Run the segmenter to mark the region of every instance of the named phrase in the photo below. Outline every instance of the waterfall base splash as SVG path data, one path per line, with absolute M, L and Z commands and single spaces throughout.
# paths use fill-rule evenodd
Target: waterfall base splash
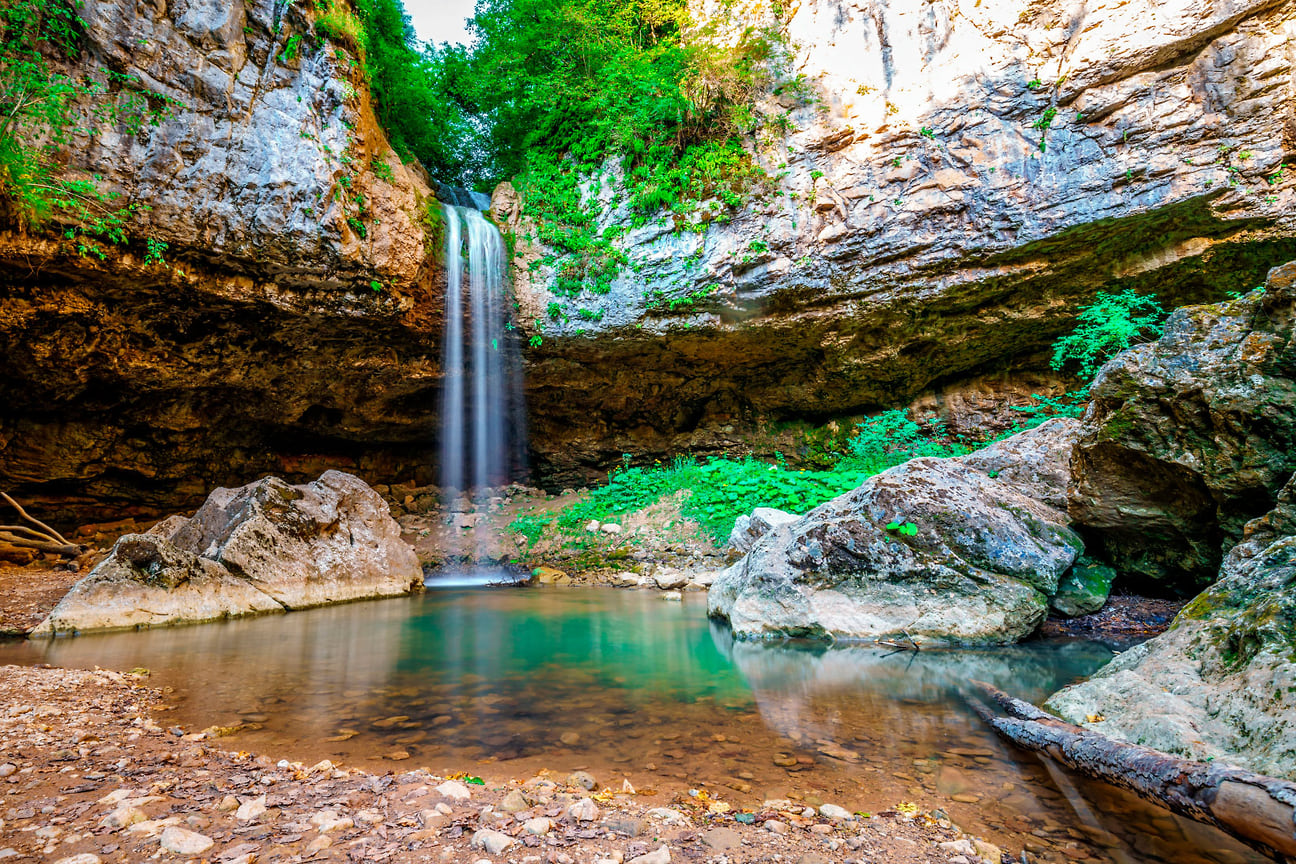
M 530 574 L 525 571 L 500 567 L 474 566 L 453 567 L 435 571 L 425 575 L 424 586 L 428 589 L 456 589 L 486 587 L 516 587 L 527 583 L 530 579 Z

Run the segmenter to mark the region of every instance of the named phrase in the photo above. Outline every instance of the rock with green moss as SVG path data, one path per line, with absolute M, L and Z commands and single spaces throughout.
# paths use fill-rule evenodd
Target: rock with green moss
M 776 526 L 754 543 L 751 552 L 719 576 L 709 592 L 709 614 L 728 621 L 738 638 L 801 637 L 835 640 L 895 638 L 950 644 L 1006 644 L 1030 634 L 1046 616 L 1047 600 L 1084 546 L 1069 526 L 1064 513 L 957 459 L 919 458 L 872 477 L 859 488 L 822 505 L 795 522 Z
M 1049 600 L 1051 608 L 1063 617 L 1073 617 L 1099 611 L 1105 604 L 1116 573 L 1110 566 L 1082 556 L 1059 582 L 1057 591 Z
M 1217 582 L 1184 607 L 1167 632 L 1119 656 L 1086 682 L 1059 691 L 1045 706 L 1069 721 L 1091 727 L 1113 737 L 1193 759 L 1226 761 L 1270 775 L 1296 779 L 1296 480 L 1286 483 L 1274 511 L 1245 525 L 1243 540 L 1228 553 Z
M 1224 553 L 1241 537 L 1242 525 L 1273 507 L 1278 490 L 1296 468 L 1296 345 L 1293 341 L 1293 322 L 1296 318 L 1296 265 L 1295 261 L 1271 271 L 1265 288 L 1229 302 L 1181 308 L 1169 316 L 1161 339 L 1123 352 L 1101 369 L 1091 390 L 1092 400 L 1072 462 L 1069 512 L 1088 542 L 1122 574 L 1190 589 L 1214 579 Z

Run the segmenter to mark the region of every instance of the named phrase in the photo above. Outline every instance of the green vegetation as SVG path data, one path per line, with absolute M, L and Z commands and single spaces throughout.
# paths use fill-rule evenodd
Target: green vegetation
M 687 491 L 681 510 L 684 516 L 697 522 L 709 536 L 721 541 L 728 536 L 737 517 L 763 505 L 800 513 L 853 489 L 873 474 L 920 456 L 953 456 L 971 452 L 969 446 L 950 440 L 939 424 L 924 426 L 910 420 L 903 410 L 892 410 L 859 423 L 843 454 L 829 470 L 801 470 L 788 467 L 781 459 L 775 465 L 750 458 L 742 460 L 714 459 L 704 463 L 682 457 L 669 466 L 630 467 L 628 456 L 622 469 L 611 474 L 608 484 L 593 491 L 589 497 L 569 506 L 557 516 L 557 528 L 573 533 L 590 520 L 611 521 L 677 493 Z M 509 526 L 533 541 L 546 526 L 527 524 Z
M 1137 340 L 1149 340 L 1159 335 L 1166 314 L 1154 296 L 1137 294 L 1130 289 L 1118 294 L 1098 292 L 1094 303 L 1081 309 L 1077 317 L 1077 326 L 1073 332 L 1055 342 L 1051 366 L 1059 371 L 1071 363 L 1076 364 L 1077 376 L 1087 384 L 1108 359 L 1131 346 Z
M 786 47 L 778 26 L 752 28 L 722 46 L 711 30 L 693 25 L 685 0 L 633 0 L 619 5 L 593 0 L 479 0 L 473 23 L 476 39 L 471 50 L 446 44 L 424 52 L 424 75 L 441 97 L 432 112 L 437 141 L 460 140 L 457 153 L 434 153 L 432 143 L 412 148 L 439 181 L 488 189 L 500 180 L 514 179 L 542 242 L 554 252 L 534 265 L 553 268 L 558 295 L 605 294 L 628 261 L 617 245 L 622 229 L 598 226 L 590 200 L 607 181 L 607 168 L 618 163 L 636 224 L 666 214 L 677 230 L 702 230 L 709 221 L 726 221 L 747 195 L 766 188 L 767 177 L 751 160 L 742 140 L 785 125 L 785 114 L 765 117 L 755 110 L 756 97 L 779 75 Z M 786 86 L 809 91 L 793 79 Z M 363 0 L 363 4 L 398 0 Z
M 63 168 L 59 156 L 75 135 L 107 123 L 131 135 L 166 118 L 176 103 L 144 88 L 140 78 L 101 68 L 87 75 L 69 75 L 58 71 L 57 61 L 80 59 L 84 30 L 79 0 L 8 0 L 0 4 L 0 200 L 8 214 L 29 231 L 55 226 L 80 254 L 104 257 L 103 242 L 118 244 L 129 241 L 128 220 L 145 207 L 137 202 L 123 203 L 118 194 L 101 190 L 99 176 L 75 176 Z

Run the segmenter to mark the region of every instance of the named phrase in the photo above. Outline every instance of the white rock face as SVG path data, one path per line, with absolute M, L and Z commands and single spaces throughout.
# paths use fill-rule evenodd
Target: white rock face
M 746 140 L 755 160 L 774 181 L 774 192 L 679 234 L 664 219 L 636 228 L 613 159 L 598 186 L 599 225 L 627 228 L 621 244 L 630 262 L 606 296 L 587 294 L 573 302 L 554 293 L 551 268 L 517 269 L 522 321 L 536 321 L 552 354 L 539 350 L 527 378 L 533 392 L 562 394 L 537 410 L 543 429 L 532 440 L 570 484 L 591 473 L 587 452 L 661 454 L 731 446 L 736 416 L 841 417 L 868 405 L 900 406 L 938 389 L 958 403 L 956 389 L 977 380 L 987 393 L 977 412 L 1006 424 L 1033 391 L 1017 373 L 1073 325 L 1075 311 L 1099 290 L 1155 292 L 1169 305 L 1205 298 L 1183 274 L 1214 271 L 1220 284 L 1238 278 L 1239 260 L 1214 252 L 1240 242 L 1257 256 L 1245 267 L 1250 287 L 1288 257 L 1296 230 L 1296 171 L 1275 182 L 1296 103 L 1290 46 L 1296 38 L 1296 6 L 1267 0 L 1191 3 L 1132 0 L 1119 4 L 1044 2 L 917 3 L 912 0 L 807 0 L 783 5 L 795 72 L 805 74 L 811 100 L 770 96 L 761 106 L 772 116 L 786 115 L 792 131 Z M 772 22 L 769 3 L 700 0 L 695 6 L 724 27 Z M 515 190 L 500 188 L 494 212 L 526 236 Z M 522 266 L 549 251 L 519 244 Z M 567 306 L 561 319 L 545 314 L 553 301 Z M 632 403 L 638 427 L 627 430 L 625 416 Z M 1008 367 L 996 384 L 985 374 Z M 576 307 L 602 316 L 581 318 Z
M 826 639 L 916 638 L 936 643 L 1006 644 L 1030 634 L 1044 618 L 1048 599 L 1084 547 L 1070 527 L 1065 513 L 1034 497 L 1054 497 L 1058 490 L 1041 481 L 1025 491 L 960 459 L 917 458 L 872 477 L 857 489 L 821 505 L 802 518 L 772 529 L 759 539 L 748 554 L 719 576 L 708 592 L 708 614 L 726 620 L 739 639 L 793 636 Z M 1004 455 L 1021 448 L 1043 463 L 1063 461 L 1075 439 L 1040 426 L 1001 442 Z M 1064 449 L 1047 459 L 1040 455 L 1050 444 Z
M 422 573 L 413 549 L 400 539 L 400 530 L 382 498 L 359 479 L 343 472 L 329 471 L 312 483 L 294 487 L 271 477 L 238 489 L 216 489 L 193 517 L 181 523 L 167 519 L 170 535 L 127 535 L 119 539 L 111 553 L 64 597 L 32 634 L 43 635 L 202 621 L 409 593 L 422 583 Z
M 213 255 L 254 258 L 271 257 L 338 268 L 336 276 L 376 273 L 402 284 L 412 283 L 425 256 L 419 204 L 432 193 L 417 173 L 401 163 L 374 122 L 366 88 L 351 84 L 350 59 L 332 43 L 298 39 L 298 57 L 283 59 L 287 39 L 312 32 L 313 8 L 262 0 L 234 1 L 145 5 L 120 2 L 91 2 L 81 9 L 91 56 L 105 58 L 120 73 L 138 75 L 149 89 L 172 96 L 180 105 L 169 119 L 132 137 L 101 133 L 73 150 L 73 160 L 91 166 L 108 184 L 147 200 L 151 207 L 145 233 L 180 246 L 200 243 Z M 348 205 L 330 195 L 344 175 L 373 211 L 363 238 L 347 221 Z M 388 165 L 392 183 L 374 175 L 369 158 Z M 354 162 L 345 165 L 341 157 L 350 152 Z

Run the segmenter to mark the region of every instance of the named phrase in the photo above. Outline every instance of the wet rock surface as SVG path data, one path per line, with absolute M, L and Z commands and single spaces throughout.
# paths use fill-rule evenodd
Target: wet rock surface
M 1287 482 L 1273 511 L 1247 524 L 1243 539 L 1227 556 L 1217 582 L 1182 609 L 1167 632 L 1124 653 L 1084 683 L 1063 690 L 1051 697 L 1045 706 L 1073 723 L 1086 725 L 1111 736 L 1189 758 L 1229 761 L 1268 775 L 1296 779 L 1296 481 Z
M 1243 525 L 1272 507 L 1279 489 L 1296 468 L 1296 348 L 1293 325 L 1296 315 L 1296 262 L 1272 270 L 1263 289 L 1228 302 L 1178 309 L 1168 318 L 1162 338 L 1119 354 L 1098 373 L 1073 462 L 1069 512 L 1096 553 L 1109 559 L 1123 577 L 1156 580 L 1187 592 L 1214 579 L 1224 554 L 1241 537 Z
M 404 543 L 384 501 L 358 478 L 330 470 L 313 483 L 293 487 L 274 477 L 241 488 L 216 490 L 191 519 L 168 519 L 146 534 L 127 534 L 118 540 L 108 556 L 72 589 L 33 632 L 39 635 L 202 621 L 407 593 L 422 585 L 422 572 L 413 549 Z
M 876 475 L 858 489 L 816 508 L 798 521 L 773 528 L 742 559 L 720 575 L 709 591 L 709 614 L 727 620 L 736 634 L 747 639 L 782 635 L 837 639 L 915 638 L 947 643 L 998 644 L 1016 641 L 1033 631 L 1045 617 L 1047 599 L 1084 547 L 1062 512 L 1019 491 L 1011 480 L 1001 481 L 959 459 L 921 458 Z M 1062 424 L 1043 431 L 1032 430 L 1006 440 L 991 460 L 995 464 L 1018 446 L 1032 452 L 1046 452 L 1043 441 L 1058 441 L 1066 454 L 1070 437 L 1054 434 Z M 1048 464 L 1063 458 L 1056 452 Z

